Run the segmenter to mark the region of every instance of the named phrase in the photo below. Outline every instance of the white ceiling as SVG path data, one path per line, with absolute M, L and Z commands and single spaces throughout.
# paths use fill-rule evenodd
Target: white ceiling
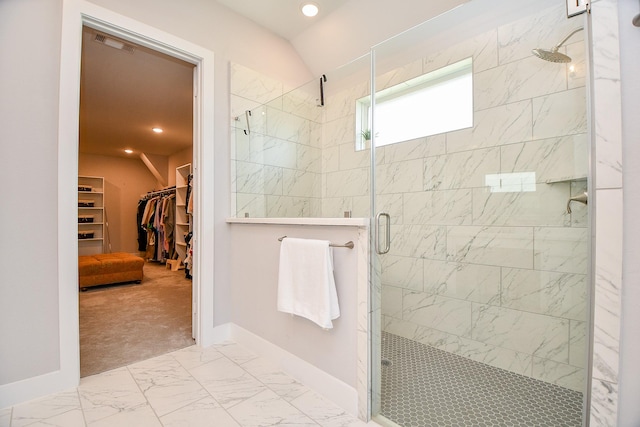
M 125 157 L 124 148 L 132 148 L 136 157 L 140 153 L 169 155 L 188 147 L 192 142 L 192 65 L 138 46 L 133 54 L 94 42 L 95 30 L 86 29 L 83 36 L 80 126 L 80 152 Z M 219 5 L 228 8 L 288 40 L 314 75 L 327 73 L 367 52 L 370 47 L 414 25 L 468 0 L 403 0 L 403 8 L 387 0 L 313 0 L 320 8 L 319 15 L 314 18 L 303 17 L 300 10 L 303 0 L 216 0 Z M 161 136 L 150 132 L 153 126 L 162 126 L 166 130 Z
M 189 147 L 192 142 L 192 96 L 193 66 L 171 57 L 137 45 L 133 54 L 95 42 L 96 30 L 84 27 L 81 78 L 80 128 L 80 153 L 136 157 L 141 153 L 167 156 Z M 350 0 L 312 0 L 319 6 L 320 12 L 315 18 L 304 17 L 301 12 L 302 0 L 218 0 L 218 2 L 286 39 L 292 39 Z M 150 131 L 153 126 L 162 127 L 166 131 L 159 135 Z M 125 148 L 135 150 L 132 154 L 124 153 Z
M 80 133 L 79 150 L 83 153 L 117 156 L 127 156 L 123 150 L 129 148 L 134 149 L 133 158 L 142 153 L 167 156 L 192 145 L 193 79 L 193 65 L 137 45 L 133 54 L 104 45 L 95 41 L 96 30 L 85 28 L 83 32 L 80 109 Z M 161 134 L 155 134 L 151 130 L 156 125 L 166 130 Z
M 312 0 L 308 1 L 304 0 L 216 0 L 220 3 L 288 40 L 292 40 L 311 26 L 316 24 L 342 6 L 351 0 Z M 306 17 L 301 12 L 301 6 L 310 2 L 315 3 L 319 8 L 319 13 L 314 17 Z

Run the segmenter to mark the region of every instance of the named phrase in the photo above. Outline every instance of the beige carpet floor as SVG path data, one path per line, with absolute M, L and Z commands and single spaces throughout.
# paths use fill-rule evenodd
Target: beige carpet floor
M 193 345 L 191 308 L 192 282 L 185 278 L 184 270 L 172 272 L 163 265 L 156 263 L 145 263 L 143 281 L 139 284 L 126 284 L 91 288 L 79 294 L 80 318 L 80 355 L 81 377 L 92 375 Z

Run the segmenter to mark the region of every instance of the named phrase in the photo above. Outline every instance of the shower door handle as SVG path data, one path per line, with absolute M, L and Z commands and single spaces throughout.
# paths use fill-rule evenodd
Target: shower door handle
M 376 215 L 375 226 L 375 249 L 378 254 L 385 254 L 389 252 L 391 243 L 390 240 L 390 215 L 384 212 L 380 212 Z M 381 217 L 386 217 L 385 232 L 385 246 L 381 251 L 380 246 L 380 221 Z

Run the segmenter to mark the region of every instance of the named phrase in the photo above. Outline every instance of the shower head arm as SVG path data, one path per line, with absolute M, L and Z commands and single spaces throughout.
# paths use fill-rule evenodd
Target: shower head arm
M 553 52 L 557 52 L 559 48 L 575 34 L 578 32 L 583 30 L 584 28 L 582 27 L 580 27 L 574 30 L 569 34 L 560 42 L 554 46 L 552 50 Z

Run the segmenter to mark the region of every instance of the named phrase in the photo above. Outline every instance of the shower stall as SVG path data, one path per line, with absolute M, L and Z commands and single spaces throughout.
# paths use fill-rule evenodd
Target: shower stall
M 567 19 L 566 4 L 554 1 L 537 2 L 529 8 L 493 2 L 472 1 L 373 48 L 373 102 L 366 101 L 372 136 L 374 188 L 372 195 L 378 240 L 373 243 L 378 253 L 374 258 L 380 305 L 374 308 L 373 351 L 382 363 L 374 366 L 373 413 L 382 421 L 404 426 L 523 425 L 581 426 L 586 383 L 589 306 L 589 218 L 586 198 L 577 197 L 588 193 L 589 150 L 587 120 L 587 61 L 583 27 L 588 24 L 584 15 Z M 415 128 L 415 138 L 396 137 Z
M 589 17 L 585 14 L 568 18 L 564 1 L 543 0 L 529 4 L 502 0 L 473 0 L 372 48 L 370 53 L 293 90 L 237 64 L 232 64 L 232 200 L 236 217 L 371 217 L 370 304 L 370 398 L 368 413 L 380 424 L 394 426 L 538 426 L 584 426 L 587 401 L 591 313 L 590 208 L 591 180 L 588 93 L 590 75 L 587 40 Z

